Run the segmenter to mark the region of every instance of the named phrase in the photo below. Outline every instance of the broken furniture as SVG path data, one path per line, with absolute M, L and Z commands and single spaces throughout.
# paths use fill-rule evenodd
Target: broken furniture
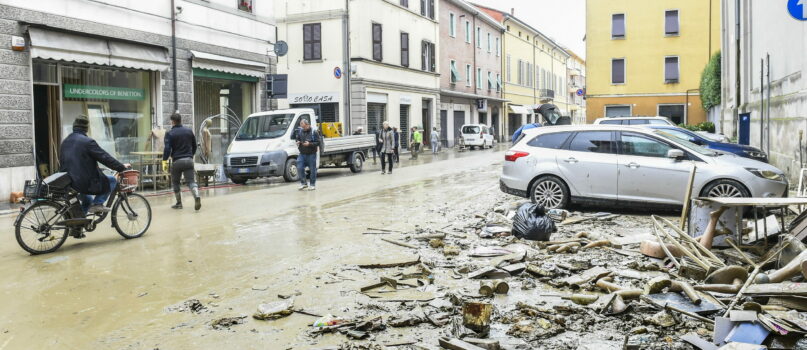
M 755 236 L 750 242 L 756 242 L 762 239 L 767 247 L 768 241 L 768 234 L 767 220 L 762 221 L 763 228 L 761 232 L 764 232 L 763 237 L 759 237 L 759 229 L 758 224 L 760 220 L 759 214 L 760 210 L 764 213 L 763 218 L 767 217 L 769 212 L 773 210 L 780 210 L 779 216 L 781 223 L 781 228 L 780 232 L 787 232 L 786 218 L 784 214 L 787 213 L 788 206 L 800 206 L 807 205 L 807 198 L 765 198 L 755 197 L 751 198 L 729 197 L 710 197 L 706 198 L 698 198 L 698 200 L 714 203 L 722 207 L 731 208 L 739 208 L 735 211 L 736 219 L 736 226 L 733 232 L 736 238 L 736 242 L 742 243 L 745 242 L 742 238 L 743 229 L 742 224 L 742 214 L 748 207 L 754 215 Z

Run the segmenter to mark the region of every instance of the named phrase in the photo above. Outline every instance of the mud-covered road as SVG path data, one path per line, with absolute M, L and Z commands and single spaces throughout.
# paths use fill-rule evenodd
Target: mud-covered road
M 304 332 L 315 318 L 298 314 L 271 323 L 250 318 L 259 303 L 277 300 L 277 294 L 296 294 L 295 306 L 312 312 L 340 314 L 357 299 L 356 293 L 345 292 L 367 283 L 334 272 L 338 266 L 407 254 L 406 249 L 385 243 L 375 236 L 362 234 L 368 226 L 411 231 L 415 226 L 438 228 L 450 225 L 445 208 L 485 207 L 485 200 L 498 195 L 498 177 L 503 156 L 503 149 L 446 155 L 438 162 L 423 162 L 395 170 L 394 175 L 381 175 L 370 162 L 365 173 L 350 177 L 347 170 L 325 170 L 316 192 L 298 192 L 296 186 L 274 182 L 205 193 L 201 212 L 171 210 L 168 196 L 149 198 L 155 214 L 151 229 L 143 238 L 125 241 L 106 222 L 82 241 L 71 238 L 57 252 L 42 256 L 30 256 L 15 245 L 11 217 L 0 218 L 5 235 L 0 245 L 0 350 L 52 348 L 79 349 L 290 349 L 305 349 L 314 345 Z M 209 324 L 218 318 L 247 316 L 244 323 L 225 330 L 213 330 Z M 181 312 L 182 303 L 197 298 L 205 308 L 199 312 Z M 318 339 L 316 346 L 339 343 L 344 337 L 328 336 Z

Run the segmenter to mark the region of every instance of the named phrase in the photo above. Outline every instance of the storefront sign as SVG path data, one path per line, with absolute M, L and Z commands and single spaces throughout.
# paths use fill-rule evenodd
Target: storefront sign
M 400 99 L 399 103 L 403 105 L 411 105 L 412 103 L 412 97 L 407 95 L 402 95 L 401 97 L 400 95 Z
M 124 88 L 96 86 L 64 84 L 64 98 L 95 99 L 124 100 L 145 100 L 145 89 Z
M 290 104 L 313 103 L 333 103 L 338 102 L 339 97 L 339 93 L 324 93 L 302 94 L 293 94 L 289 93 L 287 99 Z

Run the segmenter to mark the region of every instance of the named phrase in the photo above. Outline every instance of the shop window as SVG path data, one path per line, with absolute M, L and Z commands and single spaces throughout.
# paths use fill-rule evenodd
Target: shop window
M 234 119 L 243 120 L 254 112 L 255 91 L 257 79 L 251 79 L 245 76 L 215 72 L 201 69 L 194 69 L 193 89 L 194 107 L 194 130 L 199 130 L 203 121 L 209 117 L 217 115 L 227 115 Z M 225 119 L 215 119 L 206 129 L 206 133 L 210 134 L 210 147 L 203 149 L 204 155 L 211 164 L 222 164 L 224 155 L 229 144 L 235 136 L 238 130 L 234 124 Z
M 253 9 L 253 0 L 237 0 L 238 2 L 238 8 L 239 10 L 247 12 L 252 13 Z
M 304 54 L 304 60 L 322 60 L 321 43 L 321 24 L 319 23 L 303 24 Z
M 658 105 L 658 115 L 661 116 L 666 117 L 676 125 L 686 123 L 685 112 L 685 104 L 669 104 L 667 105 Z
M 62 92 L 61 137 L 65 137 L 71 133 L 73 122 L 78 115 L 87 115 L 90 123 L 87 135 L 96 140 L 99 146 L 122 162 L 134 163 L 138 158 L 132 152 L 143 151 L 151 146 L 149 139 L 152 127 L 152 118 L 151 73 L 143 71 L 108 69 L 93 67 L 62 66 Z

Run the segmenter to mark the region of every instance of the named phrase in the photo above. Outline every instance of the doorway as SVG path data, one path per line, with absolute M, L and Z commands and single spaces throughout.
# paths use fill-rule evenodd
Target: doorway
M 367 108 L 367 134 L 373 134 L 380 130 L 381 130 L 383 122 L 386 121 L 386 104 L 374 103 L 368 103 Z
M 453 118 L 453 129 L 454 137 L 453 137 L 455 144 L 462 138 L 461 128 L 465 123 L 465 111 L 454 111 Z
M 399 125 L 400 129 L 400 134 L 399 141 L 401 149 L 408 149 L 408 140 L 410 130 L 409 129 L 410 125 L 409 120 L 409 105 L 400 105 Z
M 508 116 L 509 124 L 509 128 L 507 134 L 506 134 L 508 138 L 512 136 L 518 128 L 522 125 L 521 120 L 521 116 L 523 115 L 519 114 L 510 113 Z
M 448 133 L 447 135 L 448 127 L 447 110 L 441 110 L 440 113 L 440 136 L 442 143 L 443 147 L 450 147 L 453 145 L 449 145 L 448 138 Z
M 56 172 L 59 168 L 58 151 L 61 139 L 60 130 L 59 99 L 59 86 L 53 85 L 49 85 L 33 84 L 34 110 L 34 124 L 35 158 L 38 175 L 44 178 Z
M 422 118 L 423 132 L 424 136 L 428 134 L 432 128 L 431 117 L 431 99 L 422 99 Z M 429 137 L 423 137 L 423 142 L 424 146 L 430 146 L 430 142 Z
M 501 142 L 500 135 L 499 118 L 499 114 L 497 109 L 494 109 L 493 113 L 492 114 L 492 120 L 491 127 L 493 130 L 493 134 L 494 138 L 497 142 Z

